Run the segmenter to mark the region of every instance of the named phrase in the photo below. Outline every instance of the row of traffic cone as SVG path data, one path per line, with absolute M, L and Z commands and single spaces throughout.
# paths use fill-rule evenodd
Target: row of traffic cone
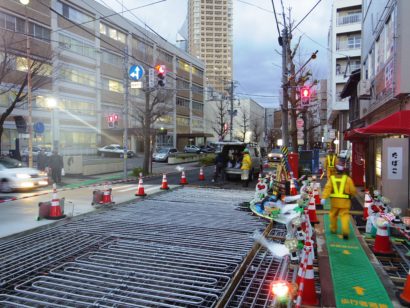
M 139 196 L 143 197 L 147 195 L 144 190 L 143 183 L 142 174 L 140 174 L 138 187 L 135 196 Z M 166 174 L 163 174 L 163 177 L 160 189 L 163 190 L 169 190 Z M 184 170 L 181 174 L 180 185 L 187 185 L 188 183 Z M 205 178 L 203 170 L 201 166 L 199 176 L 199 180 L 203 181 Z

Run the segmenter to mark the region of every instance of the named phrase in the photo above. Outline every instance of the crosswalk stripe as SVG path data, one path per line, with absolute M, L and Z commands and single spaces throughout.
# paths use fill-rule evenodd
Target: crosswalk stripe
M 124 192 L 132 190 L 136 190 L 138 189 L 138 185 L 133 185 L 132 187 L 124 188 L 125 189 L 115 190 L 118 192 Z M 151 190 L 157 186 L 155 185 L 144 185 L 144 190 Z

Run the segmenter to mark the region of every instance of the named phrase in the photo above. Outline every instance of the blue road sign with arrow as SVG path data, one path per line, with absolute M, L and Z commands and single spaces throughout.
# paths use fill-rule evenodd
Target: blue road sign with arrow
M 140 65 L 134 65 L 130 67 L 129 71 L 129 75 L 130 79 L 131 79 L 136 81 L 141 79 L 144 74 L 144 70 L 142 66 Z

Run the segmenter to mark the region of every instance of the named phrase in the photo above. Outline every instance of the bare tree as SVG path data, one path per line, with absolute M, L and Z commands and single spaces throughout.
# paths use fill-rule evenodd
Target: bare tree
M 170 113 L 173 109 L 172 103 L 173 93 L 165 89 L 159 89 L 155 90 L 145 90 L 145 104 L 141 105 L 135 105 L 135 117 L 141 125 L 142 131 L 144 150 L 143 174 L 149 174 L 149 169 L 151 154 L 151 150 L 153 145 L 153 141 L 155 137 L 155 131 L 154 124 L 162 117 Z
M 297 112 L 300 108 L 300 98 L 298 94 L 300 87 L 304 86 L 311 76 L 311 72 L 305 68 L 306 63 L 302 65 L 298 65 L 299 69 L 298 71 L 296 70 L 295 57 L 297 54 L 299 46 L 300 46 L 301 38 L 300 36 L 296 44 L 292 50 L 291 42 L 292 38 L 290 35 L 287 47 L 287 55 L 288 59 L 290 78 L 288 83 L 290 90 L 289 96 L 290 110 L 290 129 L 289 134 L 291 138 L 293 149 L 296 152 L 298 149 L 297 144 L 297 130 L 296 121 L 298 116 L 298 112 Z M 308 61 L 314 57 L 312 56 Z
M 259 121 L 253 121 L 252 125 L 251 123 L 252 135 L 252 141 L 253 141 L 257 143 L 259 142 L 262 135 L 262 126 Z
M 249 122 L 250 120 L 248 115 L 245 109 L 243 107 L 241 110 L 241 116 L 239 120 L 238 118 L 238 124 L 240 128 L 239 132 L 237 134 L 238 139 L 242 142 L 245 142 L 246 136 L 246 132 L 248 131 L 249 127 Z
M 28 60 L 21 43 L 26 41 L 16 38 L 16 34 L 5 31 L 0 31 L 1 36 L 0 43 L 0 96 L 5 96 L 8 100 L 7 104 L 0 116 L 0 152 L 1 150 L 1 142 L 4 129 L 4 124 L 15 108 L 23 108 L 27 101 L 28 71 L 30 71 L 31 81 L 31 92 L 34 93 L 40 88 L 42 88 L 51 82 L 51 49 L 47 51 L 43 49 L 42 56 L 35 54 L 31 55 L 30 59 Z
M 227 134 L 228 134 L 228 130 L 226 125 L 227 123 L 227 104 L 221 99 L 216 102 L 216 118 L 213 123 L 212 127 L 213 131 L 217 134 L 218 138 L 218 140 L 223 141 Z

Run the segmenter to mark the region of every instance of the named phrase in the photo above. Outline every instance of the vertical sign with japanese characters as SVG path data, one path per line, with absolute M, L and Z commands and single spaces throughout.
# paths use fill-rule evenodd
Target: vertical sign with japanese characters
M 397 180 L 402 180 L 403 178 L 402 169 L 403 171 L 403 148 L 399 147 L 388 147 L 387 150 L 387 177 L 388 179 Z

